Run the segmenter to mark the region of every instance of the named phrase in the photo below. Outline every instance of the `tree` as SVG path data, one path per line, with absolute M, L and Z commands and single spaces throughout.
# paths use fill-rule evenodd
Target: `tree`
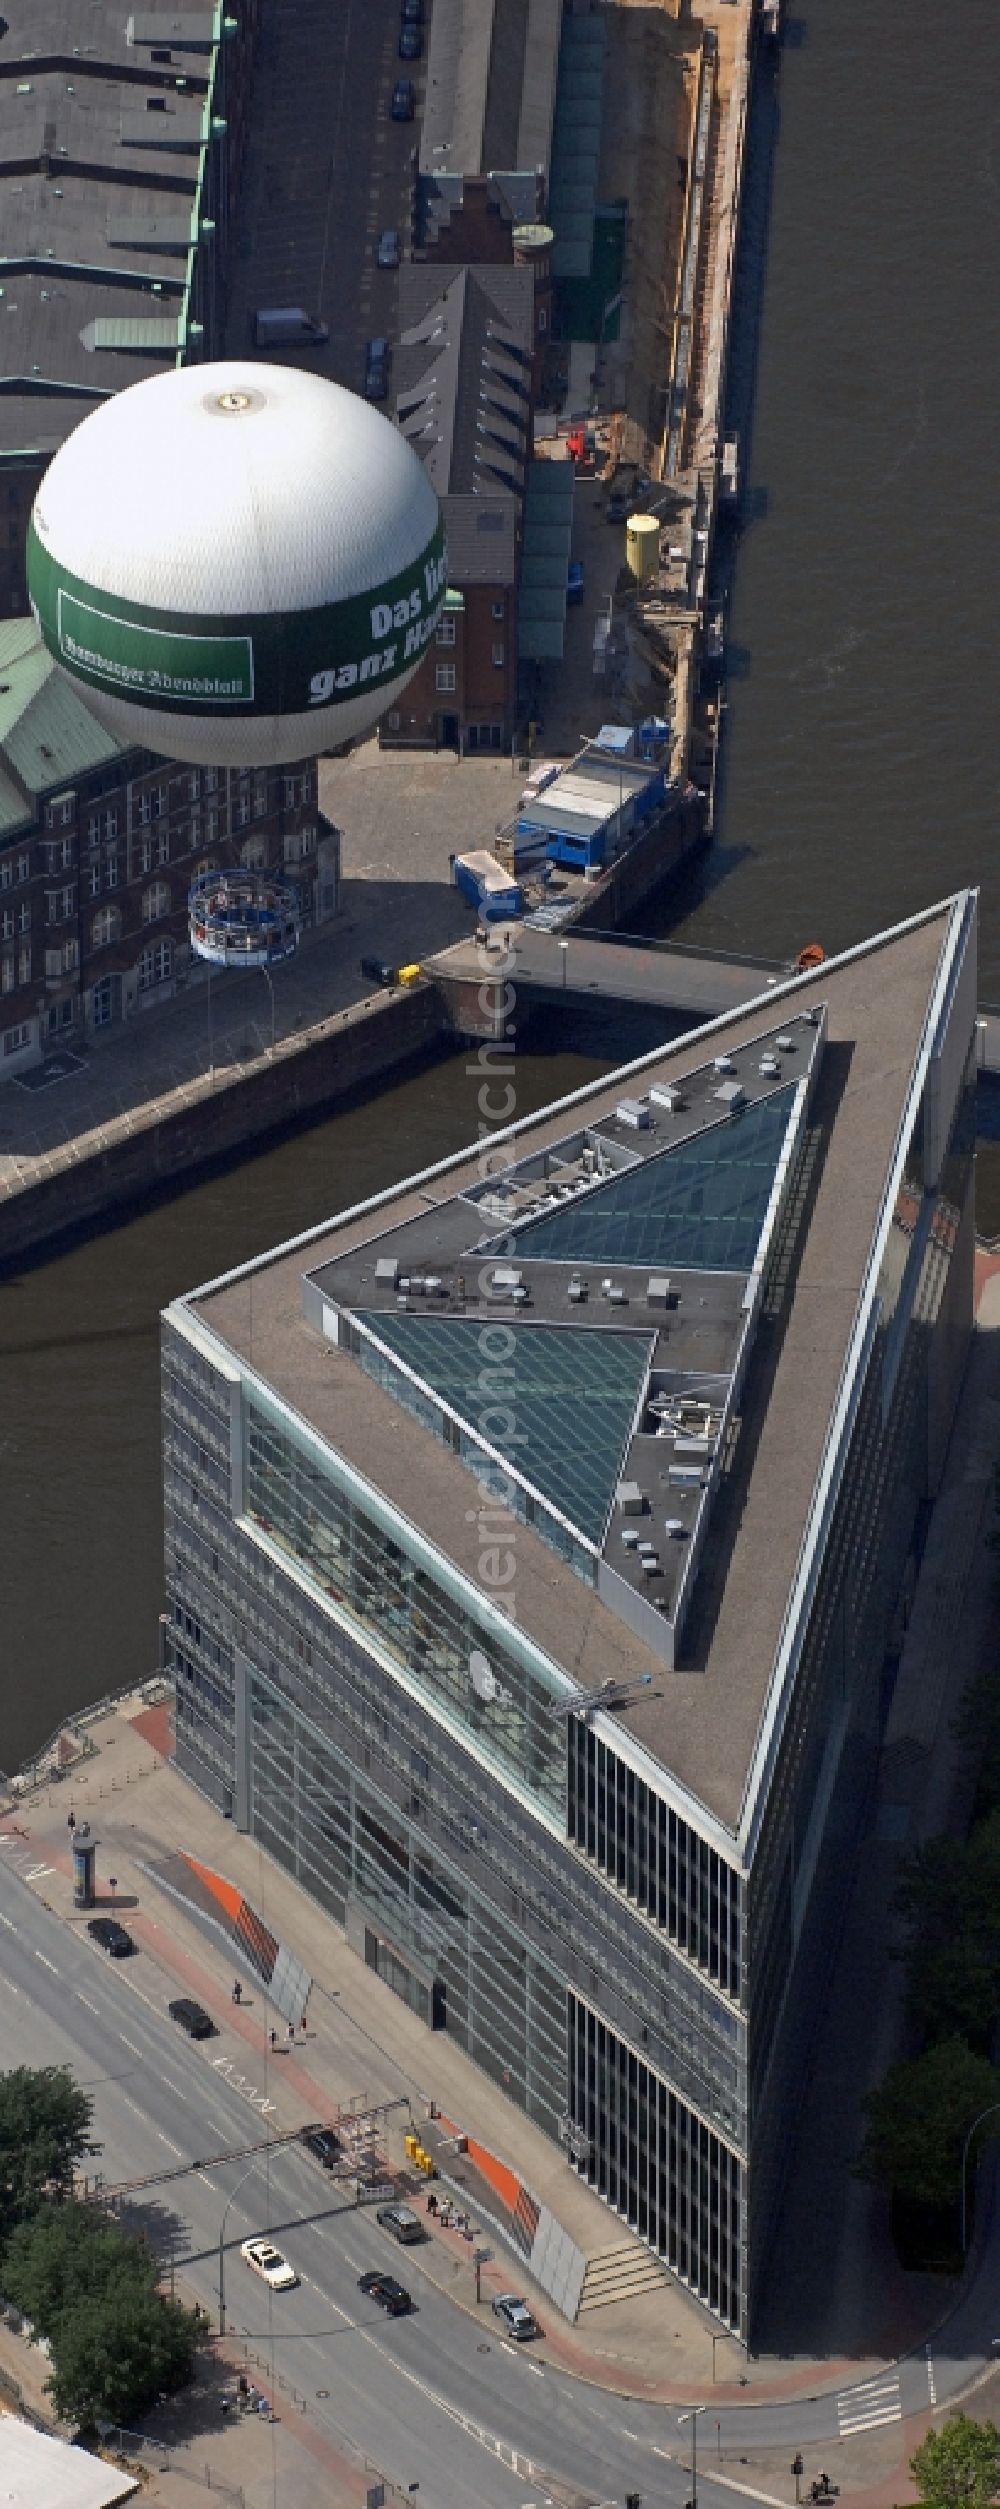
M 1000 2432 L 992 2422 L 978 2423 L 962 2413 L 951 2417 L 940 2429 L 931 2431 L 911 2460 L 911 2470 L 922 2501 L 932 2505 L 932 2509 L 985 2509 L 1000 2496 Z
M 98 2298 L 77 2299 L 61 2315 L 52 2340 L 52 2374 L 45 2384 L 61 2417 L 87 2425 L 99 2419 L 128 2424 L 142 2414 L 162 2391 L 171 2392 L 189 2380 L 202 2322 L 200 2311 L 186 2309 L 149 2289 L 145 2293 L 108 2290 Z
M 63 2197 L 71 2193 L 76 2162 L 100 2148 L 89 2139 L 93 2103 L 74 2083 L 67 2067 L 32 2069 L 21 2067 L 0 2075 L 0 2240 L 17 2222 L 23 2220 L 47 2193 Z
M 1000 2098 L 1000 2073 L 956 2036 L 927 2050 L 921 2057 L 894 2065 L 865 2103 L 867 2126 L 857 2166 L 858 2175 L 917 2203 L 933 2207 L 957 2201 L 964 2139 L 977 2115 Z
M 1000 2017 L 1000 1810 L 978 1824 L 965 1844 L 945 1836 L 929 1841 L 908 1860 L 895 1900 L 907 1927 L 908 2000 L 915 2021 L 932 2041 L 960 2034 L 986 2053 Z
M 156 2265 L 144 2243 L 126 2234 L 99 2209 L 79 2203 L 46 2203 L 12 2233 L 5 2246 L 3 2274 L 5 2294 L 42 2335 L 52 2338 L 65 2311 L 74 2306 L 82 2289 L 94 2300 L 126 2290 L 138 2300 L 156 2287 Z

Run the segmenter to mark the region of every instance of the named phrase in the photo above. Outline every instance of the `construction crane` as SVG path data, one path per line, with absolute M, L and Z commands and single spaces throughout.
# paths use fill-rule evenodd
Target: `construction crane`
M 609 1709 L 629 1704 L 652 1684 L 653 1674 L 645 1674 L 629 1680 L 607 1679 L 592 1690 L 581 1686 L 557 1700 L 550 1702 L 550 1713 L 554 1718 L 564 1715 L 580 1715 L 586 1717 L 603 1708 Z

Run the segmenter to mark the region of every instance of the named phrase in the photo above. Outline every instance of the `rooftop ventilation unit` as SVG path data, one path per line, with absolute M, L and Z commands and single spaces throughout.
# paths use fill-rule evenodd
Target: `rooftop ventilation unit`
M 686 1528 L 682 1520 L 675 1518 L 665 1518 L 664 1523 L 664 1532 L 668 1539 L 681 1539 L 685 1536 Z
M 777 1036 L 776 1043 L 781 1052 L 791 1052 L 795 1050 L 795 1040 L 789 1033 L 781 1033 Z
M 671 1296 L 671 1282 L 669 1276 L 651 1276 L 648 1281 L 646 1297 L 648 1305 L 669 1308 Z
M 746 1104 L 746 1092 L 739 1082 L 733 1080 L 723 1082 L 713 1094 L 715 1098 L 730 1115 L 736 1115 Z
M 650 1103 L 670 1113 L 675 1113 L 683 1109 L 685 1102 L 680 1086 L 672 1083 L 652 1084 L 649 1093 Z
M 627 1128 L 636 1129 L 649 1129 L 651 1121 L 649 1107 L 644 1101 L 629 1098 L 619 1102 L 615 1110 L 615 1120 Z
M 781 1066 L 778 1057 L 771 1052 L 762 1056 L 758 1067 L 760 1075 L 766 1077 L 771 1077 L 779 1074 Z
M 713 1067 L 714 1071 L 720 1075 L 732 1074 L 736 1068 L 732 1057 L 724 1054 L 714 1058 Z
M 574 1276 L 569 1282 L 567 1292 L 568 1298 L 577 1303 L 583 1303 L 587 1297 L 587 1285 L 578 1277 Z
M 394 1257 L 378 1258 L 375 1267 L 376 1284 L 395 1290 L 399 1284 L 399 1263 Z
M 645 1499 L 640 1485 L 633 1481 L 622 1481 L 617 1485 L 616 1500 L 619 1511 L 626 1515 L 644 1514 L 645 1510 Z

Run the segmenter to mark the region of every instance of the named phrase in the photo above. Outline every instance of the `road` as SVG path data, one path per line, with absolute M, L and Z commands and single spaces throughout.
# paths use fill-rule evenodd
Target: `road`
M 391 225 L 408 234 L 417 122 L 395 124 L 388 113 L 392 87 L 400 75 L 412 78 L 420 101 L 425 64 L 398 61 L 399 0 L 296 0 L 296 7 L 263 12 L 250 113 L 227 331 L 230 354 L 246 353 L 252 342 L 254 310 L 263 307 L 300 306 L 329 326 L 329 344 L 312 352 L 295 352 L 295 362 L 359 392 L 363 390 L 366 338 L 395 331 L 396 273 L 376 268 L 378 232 Z
M 224 2219 L 227 2322 L 308 2398 L 310 2418 L 333 2439 L 347 2437 L 404 2489 L 414 2482 L 443 2509 L 506 2509 L 554 2483 L 586 2502 L 623 2501 L 629 2490 L 674 2509 L 689 2495 L 690 2422 L 679 2412 L 585 2387 L 547 2365 L 543 2345 L 529 2353 L 506 2343 L 493 2317 L 474 2319 L 421 2275 L 415 2256 L 398 2250 L 369 2213 L 352 2208 L 305 2151 L 293 2145 L 192 2172 L 151 2190 L 136 2213 L 185 2294 L 197 2297 L 217 2321 L 220 2229 Z M 6 2062 L 67 2063 L 92 2098 L 104 2180 L 117 2184 L 253 2143 L 261 2131 L 259 2113 L 221 2070 L 229 2061 L 226 2035 L 192 2046 L 163 2015 L 143 1952 L 117 1965 L 42 1903 L 23 1878 L 31 1852 L 6 1839 L 0 1863 L 0 2008 Z M 745 2405 L 705 2402 L 698 2488 L 712 2489 L 709 2452 L 732 2457 L 777 2448 L 818 2450 L 926 2410 L 968 2384 L 990 2351 L 993 2291 L 984 2268 L 949 2325 L 946 2344 L 833 2394 Z M 301 2277 L 298 2290 L 271 2295 L 241 2263 L 239 2241 L 261 2229 L 272 2233 Z M 358 2275 L 375 2264 L 402 2274 L 418 2303 L 412 2317 L 388 2322 L 357 2288 Z

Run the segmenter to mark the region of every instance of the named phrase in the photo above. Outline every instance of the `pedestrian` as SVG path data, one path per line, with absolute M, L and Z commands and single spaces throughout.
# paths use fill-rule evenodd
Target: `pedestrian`
M 294 2046 L 295 2034 L 295 2026 L 293 2021 L 289 2020 L 287 2027 L 289 2044 Z
M 237 1978 L 234 1982 L 232 1990 L 232 2000 L 235 2005 L 239 2006 L 242 2001 L 242 1988 L 240 1980 Z
M 71 1810 L 67 1817 L 67 1827 L 72 1834 L 76 1827 L 76 1818 L 75 1813 Z
M 306 2035 L 307 2021 L 305 2013 L 303 2013 L 301 2018 L 300 2027 L 300 2031 L 302 2035 Z
M 272 2026 L 269 2033 L 271 2050 L 274 2051 L 277 2046 L 277 2034 L 276 2029 Z

